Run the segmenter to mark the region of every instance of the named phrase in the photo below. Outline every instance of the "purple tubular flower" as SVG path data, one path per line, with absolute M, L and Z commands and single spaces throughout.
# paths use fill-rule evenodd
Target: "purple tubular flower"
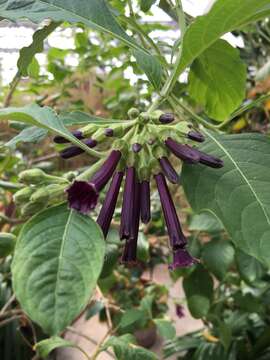
M 163 124 L 168 124 L 174 121 L 175 119 L 174 114 L 170 113 L 164 113 L 166 114 L 162 114 L 159 119 L 159 121 Z
M 126 172 L 125 186 L 124 188 L 122 208 L 119 235 L 121 240 L 125 239 L 129 239 L 131 235 L 131 229 L 133 218 L 133 213 L 135 198 L 135 185 L 136 177 L 135 168 L 133 167 L 129 167 Z
M 212 168 L 222 168 L 224 165 L 224 163 L 222 159 L 215 157 L 211 155 L 209 155 L 194 148 L 200 157 L 200 161 L 198 161 L 202 164 Z
M 198 132 L 194 131 L 190 131 L 187 135 L 187 137 L 191 140 L 202 143 L 203 141 L 204 143 L 205 139 L 204 135 Z
M 76 146 L 72 146 L 65 149 L 60 152 L 60 156 L 64 159 L 69 159 L 84 153 L 85 151 L 82 149 Z M 90 138 L 83 142 L 90 148 L 94 148 L 97 144 L 96 140 L 94 140 Z
M 171 150 L 173 154 L 182 160 L 188 163 L 195 164 L 195 163 L 199 163 L 200 159 L 200 155 L 197 150 L 192 148 L 187 145 L 180 144 L 176 142 L 173 139 L 169 138 L 165 141 L 166 146 Z
M 68 196 L 68 200 L 70 208 L 74 209 L 81 213 L 86 214 L 91 210 L 92 210 L 96 207 L 99 195 L 99 191 L 101 191 L 108 182 L 112 176 L 114 172 L 121 157 L 121 152 L 117 150 L 113 150 L 107 159 L 96 173 L 89 182 L 81 181 L 75 181 L 67 190 Z
M 140 152 L 142 148 L 141 144 L 137 143 L 135 143 L 132 145 L 132 149 L 134 153 L 139 153 Z
M 167 185 L 164 175 L 161 173 L 155 176 L 155 177 L 159 193 L 161 203 L 166 224 L 171 245 L 174 251 L 175 250 L 180 248 L 184 248 L 187 243 L 187 240 L 182 231 L 180 223 Z
M 140 216 L 140 185 L 137 180 L 135 182 L 134 201 L 133 216 L 130 233 L 130 238 L 126 240 L 126 241 L 122 257 L 121 262 L 125 264 L 136 263 L 137 257 L 137 244 L 139 228 Z
M 173 167 L 167 157 L 161 157 L 159 160 L 159 162 L 163 171 L 163 172 L 166 177 L 171 183 L 175 184 L 179 183 L 179 177 L 177 173 Z
M 109 137 L 113 137 L 114 136 L 114 132 L 113 129 L 109 128 L 106 128 L 104 131 L 105 136 Z
M 184 249 L 177 249 L 173 254 L 173 263 L 169 265 L 169 269 L 172 270 L 174 270 L 178 268 L 189 267 L 199 262 L 198 261 L 198 260 L 194 258 L 189 254 L 187 250 L 183 248 Z
M 103 232 L 105 238 L 106 238 L 108 233 L 109 229 L 115 209 L 117 201 L 118 196 L 120 189 L 123 177 L 123 172 L 116 172 L 114 175 L 110 185 L 110 187 L 107 193 L 102 207 L 98 217 L 97 222 L 100 226 Z
M 151 219 L 151 210 L 150 189 L 150 185 L 149 181 L 144 180 L 140 185 L 140 205 L 141 217 L 141 221 L 145 224 L 149 223 Z
M 53 140 L 55 143 L 60 144 L 69 143 L 70 141 L 65 138 L 61 136 L 55 136 Z M 81 131 L 77 130 L 76 130 L 72 132 L 72 135 L 78 139 L 80 140 L 84 139 L 83 133 Z

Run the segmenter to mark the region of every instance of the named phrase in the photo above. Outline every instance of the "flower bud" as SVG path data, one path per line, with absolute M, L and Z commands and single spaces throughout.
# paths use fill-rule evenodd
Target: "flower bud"
M 1 232 L 0 235 L 0 258 L 5 257 L 12 253 L 14 249 L 16 240 L 16 236 L 10 233 Z
M 21 212 L 22 216 L 26 217 L 31 216 L 42 210 L 46 205 L 41 203 L 37 203 L 31 202 L 22 207 Z
M 104 131 L 104 135 L 107 137 L 113 137 L 114 135 L 114 130 L 111 128 L 106 128 Z
M 140 114 L 139 110 L 135 108 L 131 108 L 128 112 L 128 118 L 132 120 L 132 119 L 136 119 L 139 115 Z
M 65 138 L 61 136 L 55 136 L 53 140 L 55 143 L 60 144 L 69 143 L 70 141 Z M 77 139 L 82 140 L 84 137 L 82 132 L 78 130 L 76 130 L 72 132 L 72 135 L 77 138 Z
M 30 198 L 30 201 L 33 203 L 38 203 L 47 204 L 47 203 L 49 200 L 50 194 L 47 188 L 45 187 L 43 187 L 34 192 Z
M 142 147 L 142 145 L 138 143 L 136 143 L 132 145 L 132 149 L 134 153 L 139 153 L 141 151 Z
M 191 140 L 198 142 L 200 142 L 200 143 L 205 141 L 205 139 L 204 135 L 198 132 L 194 131 L 190 131 L 187 135 L 187 137 Z
M 39 184 L 45 180 L 47 179 L 47 174 L 43 171 L 40 169 L 36 168 L 36 169 L 25 170 L 19 174 L 19 181 L 20 181 L 27 184 Z
M 175 119 L 174 114 L 170 113 L 164 113 L 166 114 L 162 114 L 159 118 L 159 121 L 163 124 L 167 124 L 172 123 Z
M 34 190 L 30 187 L 26 187 L 16 192 L 13 197 L 15 204 L 21 204 L 29 201 L 30 198 Z

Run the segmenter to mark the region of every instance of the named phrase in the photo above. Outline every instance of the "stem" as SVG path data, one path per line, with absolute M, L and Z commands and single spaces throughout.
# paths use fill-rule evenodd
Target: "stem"
M 0 328 L 10 323 L 10 322 L 14 322 L 12 321 L 17 320 L 21 318 L 21 315 L 14 315 L 16 316 L 11 317 L 0 322 Z
M 4 314 L 4 313 L 15 299 L 15 294 L 13 294 L 2 308 L 0 312 L 0 316 Z M 0 216 L 1 218 L 1 213 Z
M 76 180 L 80 181 L 89 180 L 92 176 L 102 165 L 105 160 L 104 158 L 102 159 L 101 159 L 96 163 L 94 164 L 88 169 L 77 177 Z
M 18 71 L 12 81 L 10 85 L 10 89 L 4 102 L 4 107 L 9 107 L 14 93 L 21 79 L 21 76 L 19 71 Z

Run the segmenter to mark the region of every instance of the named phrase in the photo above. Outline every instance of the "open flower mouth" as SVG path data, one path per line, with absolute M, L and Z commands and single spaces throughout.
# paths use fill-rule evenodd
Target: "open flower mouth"
M 94 184 L 83 181 L 75 181 L 66 191 L 68 194 L 68 200 L 70 208 L 71 208 L 83 214 L 87 214 L 88 213 L 96 207 L 98 200 L 99 194 Z

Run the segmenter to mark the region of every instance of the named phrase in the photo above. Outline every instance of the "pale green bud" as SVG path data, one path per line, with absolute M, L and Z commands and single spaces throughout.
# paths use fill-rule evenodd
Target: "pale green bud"
M 46 204 L 30 202 L 22 207 L 21 212 L 22 216 L 26 217 L 31 216 L 35 214 L 45 208 Z
M 21 204 L 29 201 L 30 198 L 34 190 L 34 189 L 30 187 L 26 187 L 16 192 L 13 197 L 15 204 Z
M 36 168 L 36 169 L 25 170 L 19 174 L 19 180 L 27 184 L 39 184 L 45 180 L 47 179 L 47 174 L 43 171 L 40 169 Z
M 128 112 L 128 118 L 132 120 L 133 119 L 139 118 L 138 117 L 140 113 L 139 110 L 135 108 L 131 108 Z
M 47 188 L 45 187 L 43 187 L 34 192 L 30 198 L 30 201 L 33 203 L 39 203 L 46 204 L 49 200 L 50 194 Z

